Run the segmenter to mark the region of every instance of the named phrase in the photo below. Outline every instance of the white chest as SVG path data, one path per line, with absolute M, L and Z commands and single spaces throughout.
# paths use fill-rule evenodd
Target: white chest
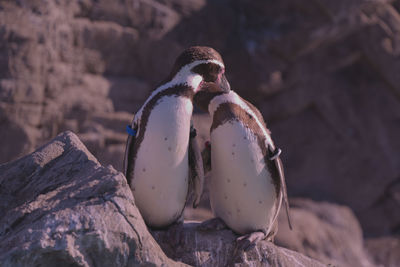
M 256 136 L 239 121 L 224 123 L 212 131 L 211 136 L 211 156 L 212 164 L 210 190 L 211 205 L 215 215 L 223 219 L 231 229 L 241 234 L 247 233 L 258 230 L 267 229 L 269 226 L 275 211 L 276 194 L 272 179 L 265 163 L 263 154 L 257 142 Z
M 178 219 L 183 209 L 186 199 L 188 187 L 188 148 L 190 125 L 190 121 L 193 108 L 192 103 L 189 99 L 184 97 L 169 96 L 161 99 L 158 103 L 152 110 L 148 119 L 143 140 L 138 150 L 134 170 L 134 177 L 131 185 L 137 206 L 141 212 L 143 217 L 147 223 L 152 226 L 159 227 L 169 225 Z

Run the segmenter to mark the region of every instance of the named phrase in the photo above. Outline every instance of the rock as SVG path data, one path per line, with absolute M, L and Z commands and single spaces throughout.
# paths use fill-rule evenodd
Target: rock
M 277 246 L 269 242 L 263 241 L 253 248 L 246 252 L 235 249 L 236 235 L 229 230 L 204 232 L 197 229 L 198 223 L 187 223 L 173 226 L 166 230 L 155 231 L 150 234 L 134 202 L 133 196 L 124 176 L 112 167 L 103 167 L 72 132 L 67 131 L 59 135 L 53 140 L 29 155 L 10 163 L 0 165 L 0 266 L 153 266 L 188 266 L 183 263 L 195 266 L 325 266 L 320 263 L 299 253 Z
M 134 115 L 124 112 L 103 113 L 100 112 L 87 116 L 85 121 L 81 122 L 80 133 L 77 135 L 88 148 L 91 153 L 103 164 L 110 164 L 117 170 L 122 171 L 122 167 L 126 144 L 127 136 L 125 131 L 126 125 L 130 124 Z
M 372 257 L 377 265 L 380 266 L 391 267 L 395 267 L 399 265 L 400 259 L 400 236 L 394 236 L 390 237 L 372 238 L 366 240 L 366 248 L 369 253 Z
M 6 162 L 11 158 L 15 158 L 19 156 L 22 156 L 25 151 L 27 151 L 30 144 L 29 136 L 25 128 L 21 126 L 17 123 L 10 121 L 7 117 L 2 119 L 2 111 L 0 106 L 0 118 L 2 126 L 0 128 L 0 140 L 2 140 L 1 150 L 0 157 L 0 162 Z
M 198 229 L 198 223 L 187 223 L 172 227 L 167 231 L 152 231 L 153 235 L 168 256 L 177 261 L 181 261 L 193 266 L 274 266 L 305 266 L 310 267 L 325 266 L 324 264 L 293 251 L 277 246 L 270 242 L 262 241 L 248 251 L 237 250 L 235 246 L 237 237 L 232 231 L 228 230 L 210 231 L 204 232 Z
M 117 4 L 102 0 L 91 4 L 87 6 L 88 11 L 91 19 L 97 21 L 101 20 L 106 21 L 112 21 L 124 26 L 129 26 L 138 29 L 143 34 L 155 38 L 160 38 L 174 27 L 180 18 L 179 14 L 173 9 L 164 4 L 161 4 L 156 1 L 125 1 L 121 4 Z
M 400 177 L 392 181 L 391 183 L 387 184 L 381 195 L 371 206 L 361 219 L 365 220 L 374 213 L 377 217 L 373 220 L 368 221 L 368 226 L 375 232 L 383 232 L 383 231 L 391 233 L 395 236 L 400 234 L 400 224 L 394 225 L 393 226 L 392 222 L 400 222 L 400 213 L 396 211 L 399 210 L 400 204 Z
M 105 128 L 113 131 L 119 133 L 125 133 L 126 127 L 126 125 L 130 124 L 132 122 L 134 114 L 126 112 L 113 112 L 111 113 L 100 113 L 92 114 L 89 119 L 91 121 L 98 123 L 104 127 Z
M 107 163 L 111 165 L 117 170 L 122 172 L 123 170 L 123 161 L 121 161 L 121 158 L 124 158 L 125 154 L 126 145 L 124 144 L 116 144 L 112 145 L 107 145 L 105 149 L 100 153 L 99 154 L 99 161 Z
M 371 252 L 364 249 L 364 240 L 359 222 L 352 211 L 347 207 L 325 202 L 316 202 L 309 199 L 294 198 L 290 200 L 291 204 L 290 214 L 293 228 L 292 232 L 289 228 L 285 212 L 282 209 L 278 218 L 279 226 L 275 241 L 277 245 L 297 252 L 326 264 L 331 264 L 334 266 L 361 266 L 370 267 L 375 266 L 374 262 L 370 256 Z M 192 209 L 189 205 L 185 211 L 185 220 L 191 221 L 203 221 L 214 217 L 209 209 L 209 202 L 204 199 L 201 204 L 200 210 Z M 380 249 L 375 255 L 383 255 Z
M 92 21 L 82 18 L 74 20 L 70 18 L 72 25 L 74 36 L 77 40 L 76 47 L 72 45 L 72 48 L 79 49 L 88 49 L 99 53 L 99 59 L 102 64 L 104 64 L 104 72 L 108 74 L 130 75 L 135 70 L 140 67 L 137 61 L 131 60 L 137 52 L 135 48 L 139 37 L 137 30 L 127 27 L 123 27 L 115 23 L 100 21 Z
M 141 216 L 134 203 L 134 199 L 124 176 L 110 167 L 102 167 L 72 132 L 64 132 L 50 142 L 33 153 L 11 163 L 0 165 L 0 261 L 2 266 L 113 266 L 162 265 L 173 266 L 183 265 L 167 258 L 148 231 Z
M 135 113 L 143 104 L 143 97 L 150 94 L 150 86 L 143 82 L 133 78 L 115 77 L 107 77 L 111 84 L 110 92 L 109 97 L 113 101 L 115 110 L 118 111 L 127 111 L 131 113 Z
M 306 199 L 291 199 L 291 216 L 293 227 L 292 231 L 289 230 L 285 214 L 282 211 L 279 217 L 279 224 L 278 233 L 276 237 L 276 244 L 298 252 L 328 264 L 329 263 L 335 266 L 361 266 L 370 267 L 375 266 L 368 253 L 365 251 L 362 230 L 358 221 L 353 212 L 347 207 L 325 202 L 316 202 Z

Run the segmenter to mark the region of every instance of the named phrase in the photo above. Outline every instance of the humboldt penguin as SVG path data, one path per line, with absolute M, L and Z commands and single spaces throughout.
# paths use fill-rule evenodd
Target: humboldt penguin
M 277 218 L 283 201 L 285 205 L 290 228 L 291 226 L 289 217 L 287 193 L 283 168 L 280 156 L 281 150 L 275 146 L 261 114 L 255 106 L 242 98 L 232 90 L 228 92 L 223 92 L 219 89 L 217 84 L 209 83 L 207 87 L 204 83 L 202 90 L 194 98 L 195 105 L 209 112 L 212 118 L 212 123 L 210 131 L 210 143 L 206 149 L 212 155 L 206 155 L 207 158 L 211 157 L 211 174 L 209 187 L 211 207 L 216 217 L 222 220 L 224 224 L 242 237 L 237 238 L 243 248 L 247 248 L 262 239 L 272 241 L 277 231 Z M 216 220 L 211 220 L 209 224 L 216 228 Z M 207 223 L 202 227 L 207 228 Z
M 127 142 L 124 163 L 124 172 L 134 196 L 136 204 L 146 224 L 152 228 L 164 228 L 182 220 L 183 211 L 192 186 L 194 193 L 193 207 L 196 207 L 199 203 L 203 187 L 204 175 L 201 154 L 195 139 L 195 131 L 191 124 L 191 119 L 193 108 L 193 95 L 198 92 L 204 82 L 213 82 L 219 85 L 220 91 L 226 91 L 227 82 L 224 73 L 224 65 L 220 55 L 213 48 L 196 46 L 187 49 L 178 57 L 169 76 L 150 95 L 135 115 L 131 125 L 126 128 L 129 134 Z

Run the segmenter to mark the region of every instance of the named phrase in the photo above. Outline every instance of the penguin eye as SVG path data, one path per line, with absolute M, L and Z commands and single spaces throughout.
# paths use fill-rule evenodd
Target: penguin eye
M 205 82 L 213 82 L 217 80 L 218 76 L 221 71 L 221 67 L 219 65 L 211 63 L 205 63 L 207 64 L 202 64 L 195 66 L 192 70 L 192 72 L 202 75 Z

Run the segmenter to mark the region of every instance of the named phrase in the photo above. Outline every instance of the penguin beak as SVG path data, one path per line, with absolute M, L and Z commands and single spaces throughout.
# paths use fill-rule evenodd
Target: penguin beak
M 225 74 L 222 74 L 220 77 L 220 78 L 217 83 L 220 88 L 221 88 L 224 93 L 228 93 L 230 90 L 230 85 L 226 78 Z

